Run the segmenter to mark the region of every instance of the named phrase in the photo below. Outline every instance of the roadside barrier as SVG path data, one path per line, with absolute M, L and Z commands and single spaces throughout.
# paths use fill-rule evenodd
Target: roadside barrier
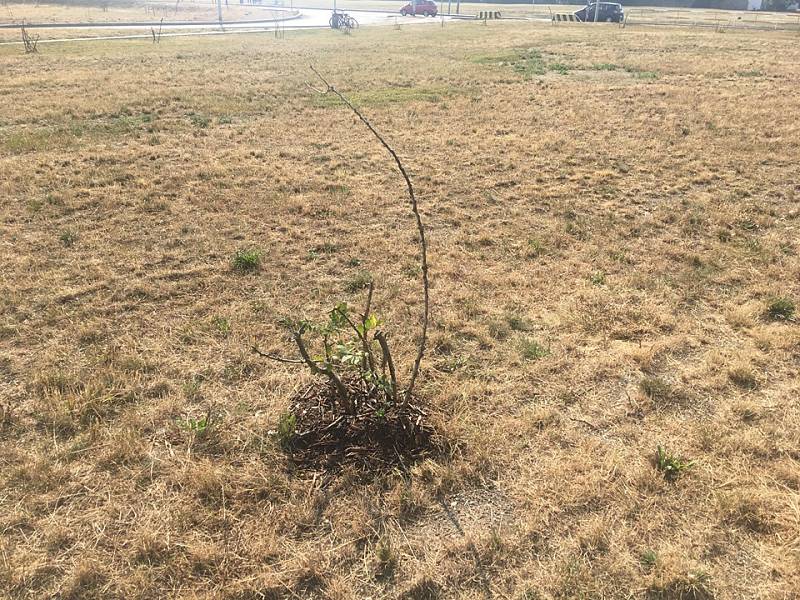
M 583 22 L 573 14 L 553 13 L 552 16 L 552 22 Z
M 491 19 L 500 19 L 502 14 L 498 11 L 480 11 L 476 17 L 476 19 L 482 20 Z

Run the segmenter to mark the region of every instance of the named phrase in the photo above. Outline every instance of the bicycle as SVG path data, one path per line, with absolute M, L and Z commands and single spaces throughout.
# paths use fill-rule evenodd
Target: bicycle
M 329 21 L 330 28 L 343 31 L 348 35 L 352 29 L 358 28 L 358 23 L 356 19 L 346 13 L 334 12 Z

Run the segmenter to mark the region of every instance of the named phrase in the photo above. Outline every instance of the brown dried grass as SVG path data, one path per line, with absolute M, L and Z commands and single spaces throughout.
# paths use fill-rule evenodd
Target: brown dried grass
M 800 194 L 793 170 L 800 140 L 795 103 L 800 61 L 796 45 L 783 35 L 556 28 L 499 23 L 359 31 L 356 36 L 288 33 L 284 41 L 255 36 L 53 47 L 33 58 L 2 47 L 0 123 L 0 595 L 122 598 L 437 597 L 789 597 L 800 587 L 798 326 L 759 317 L 772 296 L 800 297 L 797 231 Z M 308 377 L 296 369 L 257 361 L 248 351 L 254 340 L 273 350 L 289 350 L 276 319 L 283 314 L 321 315 L 338 299 L 356 300 L 347 283 L 366 269 L 377 279 L 375 304 L 394 340 L 398 363 L 410 364 L 421 306 L 412 229 L 401 185 L 382 152 L 345 110 L 318 101 L 304 85 L 311 60 L 361 106 L 409 164 L 430 230 L 433 313 L 431 348 L 419 390 L 433 421 L 455 445 L 448 456 L 417 463 L 407 475 L 388 473 L 366 482 L 347 468 L 334 477 L 293 472 L 270 431 Z M 531 46 L 569 70 L 524 77 L 501 58 Z M 672 484 L 650 463 L 657 442 L 698 463 Z M 231 256 L 243 246 L 263 250 L 260 270 L 244 275 L 230 269 Z M 639 389 L 644 378 L 667 382 L 681 402 L 664 401 Z M 216 423 L 200 437 L 186 425 L 212 410 Z M 740 385 L 728 373 L 750 373 L 758 385 Z

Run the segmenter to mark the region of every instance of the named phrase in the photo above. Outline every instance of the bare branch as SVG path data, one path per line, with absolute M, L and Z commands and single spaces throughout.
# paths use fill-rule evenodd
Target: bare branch
M 421 336 L 419 341 L 417 355 L 413 366 L 409 384 L 405 393 L 405 403 L 409 402 L 412 394 L 426 346 L 430 304 L 429 299 L 429 284 L 427 254 L 427 245 L 425 237 L 425 231 L 422 221 L 412 183 L 404 166 L 395 151 L 356 107 L 342 94 L 335 89 L 311 64 L 310 68 L 324 84 L 326 88 L 325 93 L 332 93 L 351 109 L 356 116 L 363 122 L 394 159 L 398 168 L 406 183 L 412 211 L 415 217 L 420 240 L 421 260 L 424 300 L 424 310 Z
M 257 346 L 253 346 L 252 351 L 262 357 L 279 362 L 291 364 L 305 364 L 305 361 L 297 359 L 290 359 L 282 357 L 261 351 Z
M 339 377 L 330 367 L 326 365 L 322 368 L 310 357 L 301 336 L 300 332 L 293 332 L 292 336 L 297 346 L 303 360 L 314 374 L 327 376 L 333 383 L 336 388 L 338 396 L 346 411 L 351 414 L 355 414 L 355 406 L 349 396 L 347 389 L 344 385 Z
M 377 330 L 375 337 L 379 344 L 382 350 L 384 363 L 388 364 L 392 387 L 392 396 L 395 403 L 397 402 L 397 381 L 396 374 L 393 362 L 387 341 L 384 334 Z
M 369 282 L 368 294 L 365 308 L 362 314 L 362 324 L 366 321 L 369 316 L 373 294 L 374 288 L 374 281 Z
M 366 330 L 367 332 L 366 324 L 369 317 L 374 288 L 374 282 L 370 280 L 369 285 L 368 294 L 364 311 L 362 314 L 362 325 L 363 335 L 360 335 L 362 342 L 364 351 L 367 357 L 369 363 L 369 367 L 372 372 L 375 373 L 375 363 L 369 343 L 366 338 Z

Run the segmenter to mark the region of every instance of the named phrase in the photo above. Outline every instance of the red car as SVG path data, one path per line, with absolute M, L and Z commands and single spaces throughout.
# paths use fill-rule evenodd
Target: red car
M 438 11 L 436 3 L 431 0 L 414 0 L 401 8 L 400 13 L 403 16 L 411 15 L 414 16 L 418 15 L 429 16 L 436 16 Z

